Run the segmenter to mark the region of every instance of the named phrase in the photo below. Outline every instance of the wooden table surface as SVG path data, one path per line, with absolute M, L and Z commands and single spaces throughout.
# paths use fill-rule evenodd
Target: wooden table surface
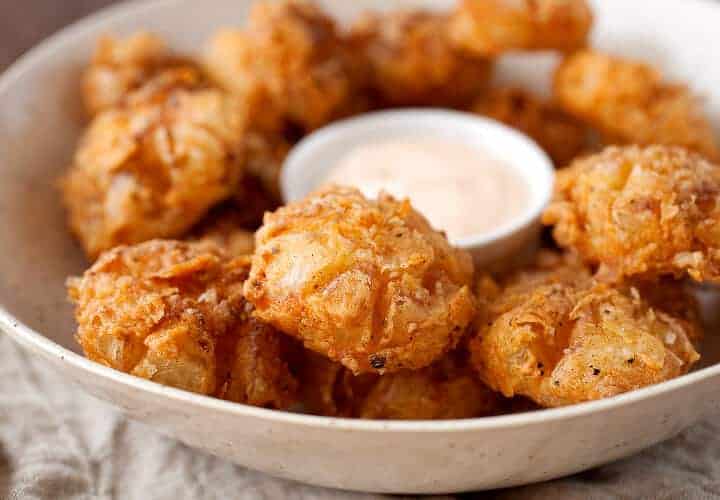
M 4 68 L 24 52 L 49 35 L 77 19 L 105 6 L 117 2 L 114 0 L 0 0 L 0 69 Z

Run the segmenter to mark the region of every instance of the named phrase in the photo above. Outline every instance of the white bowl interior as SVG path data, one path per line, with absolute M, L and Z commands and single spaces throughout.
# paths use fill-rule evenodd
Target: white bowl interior
M 393 140 L 421 141 L 428 138 L 435 138 L 467 144 L 487 153 L 490 157 L 500 161 L 502 165 L 514 170 L 528 185 L 530 192 L 527 208 L 515 218 L 488 233 L 461 238 L 452 242 L 462 247 L 479 249 L 506 235 L 517 231 L 536 220 L 551 197 L 554 177 L 554 169 L 548 157 L 531 139 L 515 130 L 495 121 L 467 113 L 434 109 L 411 109 L 370 113 L 331 124 L 305 138 L 292 150 L 285 163 L 281 176 L 281 186 L 286 202 L 301 199 L 323 183 L 332 169 L 338 166 L 345 154 L 359 146 Z M 438 176 L 442 176 L 442 165 L 438 165 Z

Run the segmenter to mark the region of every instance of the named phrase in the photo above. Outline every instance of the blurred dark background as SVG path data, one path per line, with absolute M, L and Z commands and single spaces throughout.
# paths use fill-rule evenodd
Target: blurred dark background
M 114 0 L 0 0 L 0 70 L 5 68 L 24 52 L 49 35 L 75 20 L 88 14 L 100 8 L 118 1 Z

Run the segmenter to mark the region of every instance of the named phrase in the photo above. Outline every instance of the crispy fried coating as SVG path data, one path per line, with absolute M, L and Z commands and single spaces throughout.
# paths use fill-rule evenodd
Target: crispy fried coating
M 451 356 L 447 356 L 429 367 L 415 371 L 405 371 L 379 377 L 362 403 L 358 414 L 359 418 L 378 419 L 429 420 L 468 418 L 497 414 L 501 411 L 503 402 L 500 396 L 482 383 L 467 365 Z
M 395 11 L 383 14 L 369 12 L 354 24 L 349 35 L 350 45 L 365 58 L 370 73 L 369 82 L 370 91 L 377 95 L 376 99 L 384 106 L 421 105 L 448 106 L 453 107 L 467 105 L 487 87 L 492 66 L 489 60 L 469 54 L 453 45 L 448 35 L 448 19 L 445 15 L 423 11 Z
M 120 244 L 132 244 L 151 239 L 178 237 L 191 227 L 215 204 L 232 195 L 242 174 L 244 158 L 242 140 L 247 116 L 243 102 L 217 90 L 199 87 L 177 74 L 171 77 L 166 74 L 134 93 L 123 106 L 101 113 L 93 121 L 81 140 L 72 165 L 62 183 L 64 201 L 69 213 L 70 226 L 90 258 L 94 259 L 102 252 Z
M 474 268 L 469 254 L 451 247 L 444 235 L 431 229 L 427 221 L 413 209 L 407 200 L 398 201 L 383 193 L 377 202 L 365 199 L 357 189 L 331 186 L 311 194 L 302 201 L 290 204 L 265 217 L 264 224 L 255 236 L 257 245 L 250 278 L 245 287 L 246 296 L 255 306 L 258 317 L 302 341 L 306 347 L 343 364 L 355 373 L 372 372 L 392 372 L 402 369 L 417 369 L 428 365 L 456 345 L 471 320 L 475 310 L 469 285 Z
M 590 269 L 586 266 L 573 254 L 562 254 L 554 251 L 542 249 L 535 256 L 533 262 L 522 268 L 517 269 L 493 279 L 486 275 L 481 275 L 477 281 L 475 291 L 478 300 L 479 318 L 485 321 L 484 326 L 506 312 L 522 304 L 530 293 L 538 287 L 552 284 L 586 286 L 590 283 L 593 277 Z
M 641 297 L 637 289 L 628 285 L 616 288 L 595 281 L 577 263 L 559 260 L 556 268 L 527 270 L 509 278 L 491 304 L 489 318 L 470 343 L 473 364 L 487 385 L 508 397 L 525 395 L 546 408 L 608 397 L 670 379 L 685 373 L 700 358 L 691 341 L 698 339 L 701 331 L 699 325 L 689 320 L 690 316 L 675 317 L 672 309 L 663 309 L 663 290 L 657 291 L 652 304 Z M 668 297 L 676 297 L 681 293 L 677 283 L 666 283 Z
M 356 66 L 342 41 L 334 21 L 313 2 L 305 0 L 285 0 L 278 2 L 261 2 L 253 5 L 246 30 L 223 29 L 210 40 L 205 53 L 205 64 L 211 76 L 222 86 L 231 91 L 245 94 L 263 89 L 271 96 L 271 109 L 307 129 L 314 129 L 340 116 L 344 116 L 353 105 L 355 86 Z
M 307 350 L 299 377 L 302 385 L 303 403 L 308 411 L 321 415 L 359 418 L 404 420 L 469 418 L 498 413 L 504 409 L 504 403 L 499 395 L 489 390 L 477 377 L 466 362 L 454 353 L 447 356 L 429 367 L 415 371 L 406 370 L 387 375 L 363 374 L 356 376 L 344 366 Z
M 590 264 L 601 266 L 600 277 L 604 280 L 616 281 L 626 277 L 649 279 L 664 275 L 680 277 L 686 273 L 698 281 L 720 281 L 720 166 L 681 148 L 662 146 L 638 147 L 608 147 L 602 153 L 577 160 L 572 166 L 559 172 L 554 200 L 543 215 L 543 223 L 554 226 L 553 234 L 559 244 L 576 252 Z
M 280 409 L 285 409 L 297 402 L 298 382 L 289 370 L 287 359 L 291 348 L 288 344 L 288 339 L 271 327 L 251 317 L 246 317 L 237 327 L 230 342 L 236 342 L 234 350 L 230 350 L 229 371 L 216 396 L 226 400 L 257 406 Z
M 590 147 L 590 132 L 588 127 L 565 112 L 552 102 L 544 101 L 524 90 L 513 88 L 496 88 L 488 91 L 471 105 L 471 111 L 499 121 L 517 129 L 534 139 L 549 155 L 557 167 L 563 167 Z
M 646 281 L 631 281 L 632 285 L 636 288 L 642 298 L 653 307 L 670 315 L 679 322 L 684 322 L 689 338 L 697 348 L 703 339 L 704 335 L 702 326 L 704 325 L 699 301 L 695 294 L 692 282 L 688 281 L 678 281 L 671 278 L 663 278 L 656 282 Z
M 592 12 L 586 0 L 461 0 L 452 15 L 450 33 L 458 45 L 478 55 L 491 56 L 512 50 L 538 50 L 549 49 L 565 51 L 572 51 L 586 46 L 593 19 Z
M 201 76 L 195 64 L 170 52 L 162 39 L 150 33 L 140 32 L 124 38 L 117 38 L 106 36 L 99 39 L 90 64 L 83 74 L 82 91 L 86 112 L 91 116 L 120 104 L 126 96 L 139 88 L 149 80 L 169 70 L 191 71 Z
M 242 288 L 249 271 L 249 258 L 231 258 L 219 247 L 209 242 L 195 243 L 154 240 L 130 247 L 121 246 L 103 254 L 82 277 L 68 279 L 69 295 L 75 304 L 78 327 L 76 338 L 89 358 L 112 368 L 163 384 L 206 395 L 212 395 L 247 404 L 284 408 L 293 400 L 296 382 L 290 374 L 282 353 L 282 336 L 270 327 L 249 317 L 250 307 L 243 298 Z
M 615 57 L 595 51 L 585 50 L 569 56 L 557 69 L 554 80 L 554 91 L 557 101 L 566 111 L 598 128 L 605 136 L 605 142 L 611 144 L 636 144 L 645 145 L 660 144 L 682 146 L 714 159 L 720 158 L 720 152 L 710 124 L 702 109 L 700 100 L 686 86 L 665 82 L 655 68 L 641 62 Z
M 236 257 L 253 254 L 254 248 L 254 231 L 247 229 L 248 218 L 245 212 L 231 205 L 226 205 L 210 212 L 194 230 L 190 238 L 191 241 L 200 241 L 211 242 L 221 247 L 231 256 Z

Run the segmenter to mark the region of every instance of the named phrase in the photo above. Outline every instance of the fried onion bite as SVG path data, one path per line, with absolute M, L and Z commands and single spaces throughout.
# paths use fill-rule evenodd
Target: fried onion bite
M 603 133 L 607 144 L 631 144 L 648 145 L 657 144 L 681 146 L 704 155 L 711 159 L 720 159 L 720 151 L 711 126 L 701 107 L 701 101 L 685 86 L 664 81 L 659 71 L 649 65 L 637 61 L 616 57 L 595 51 L 586 50 L 571 55 L 558 67 L 554 79 L 554 93 L 559 104 L 569 113 L 591 124 Z
M 94 119 L 82 138 L 69 171 L 62 182 L 63 198 L 69 213 L 70 227 L 79 239 L 89 258 L 94 259 L 102 252 L 121 244 L 134 244 L 154 238 L 171 238 L 180 236 L 194 225 L 213 205 L 233 195 L 243 172 L 244 157 L 242 139 L 246 125 L 247 113 L 241 100 L 214 89 L 198 86 L 194 79 L 181 74 L 166 74 L 133 93 L 123 105 L 101 113 Z
M 448 19 L 445 15 L 423 11 L 394 11 L 387 13 L 367 13 L 354 24 L 349 35 L 349 43 L 364 58 L 369 69 L 369 86 L 374 100 L 385 106 L 417 105 L 458 107 L 467 105 L 485 89 L 491 75 L 492 63 L 487 59 L 471 55 L 453 45 L 448 35 Z
M 174 54 L 169 50 L 164 41 L 155 35 L 143 31 L 124 38 L 106 36 L 99 39 L 89 67 L 85 70 L 82 80 L 82 93 L 86 111 L 89 116 L 94 116 L 100 112 L 116 106 L 131 93 L 139 88 L 149 80 L 169 70 L 181 70 L 195 73 L 200 78 L 199 68 L 188 59 Z
M 335 22 L 314 3 L 306 0 L 285 0 L 278 2 L 261 2 L 253 5 L 247 26 L 244 30 L 230 29 L 219 30 L 209 43 L 204 56 L 206 68 L 216 82 L 228 90 L 242 94 L 256 92 L 258 88 L 266 90 L 272 98 L 271 104 L 274 110 L 305 129 L 312 130 L 351 112 L 355 104 L 355 92 L 358 67 L 344 45 Z
M 271 328 L 250 317 L 251 308 L 243 298 L 242 288 L 249 271 L 249 258 L 231 258 L 219 247 L 209 242 L 185 243 L 174 241 L 153 240 L 131 247 L 121 246 L 103 254 L 83 276 L 68 279 L 68 292 L 74 304 L 78 328 L 76 337 L 87 357 L 109 367 L 169 386 L 249 404 L 284 409 L 293 401 L 297 383 L 289 371 L 284 357 L 283 336 Z
M 473 53 L 484 56 L 494 56 L 510 50 L 538 50 L 549 49 L 569 52 L 586 46 L 593 19 L 592 12 L 586 0 L 461 0 L 452 15 L 450 32 L 455 42 L 461 47 Z
M 553 226 L 553 236 L 560 246 L 573 250 L 591 265 L 600 266 L 599 277 L 605 281 L 619 281 L 625 278 L 652 279 L 666 275 L 679 278 L 686 274 L 698 281 L 720 282 L 720 167 L 695 154 L 680 148 L 664 146 L 635 147 L 609 147 L 599 154 L 579 159 L 570 167 L 559 172 L 554 200 L 543 214 L 543 223 Z
M 543 100 L 526 91 L 515 88 L 494 88 L 485 93 L 472 104 L 470 111 L 497 120 L 517 129 L 534 139 L 549 155 L 557 167 L 564 167 L 572 160 L 591 147 L 590 132 L 588 127 L 565 112 L 552 102 Z
M 256 234 L 256 246 L 250 278 L 244 288 L 248 300 L 255 305 L 257 316 L 280 330 L 301 340 L 306 347 L 343 364 L 355 373 L 374 372 L 382 373 L 427 366 L 453 348 L 464 333 L 475 312 L 473 296 L 469 287 L 473 272 L 472 258 L 465 252 L 451 247 L 444 235 L 432 229 L 425 218 L 415 211 L 407 200 L 399 201 L 383 193 L 377 201 L 367 200 L 357 189 L 330 186 L 266 215 L 264 224 Z
M 555 407 L 608 397 L 670 379 L 686 373 L 699 358 L 693 343 L 702 334 L 699 325 L 685 317 L 674 316 L 672 309 L 663 309 L 662 291 L 653 297 L 654 303 L 646 301 L 635 287 L 626 284 L 616 288 L 595 281 L 578 264 L 557 259 L 557 268 L 528 270 L 511 277 L 501 286 L 498 296 L 490 305 L 491 314 L 470 343 L 473 363 L 483 381 L 507 397 L 526 396 L 542 406 Z M 678 283 L 665 283 L 674 298 L 681 292 Z
M 499 413 L 505 409 L 506 403 L 498 394 L 491 391 L 481 382 L 460 353 L 453 352 L 430 366 L 416 371 L 406 370 L 387 375 L 363 374 L 356 376 L 348 369 L 308 350 L 303 362 L 300 378 L 302 388 L 303 400 L 306 410 L 320 415 L 373 419 L 412 420 L 429 420 L 477 417 Z

